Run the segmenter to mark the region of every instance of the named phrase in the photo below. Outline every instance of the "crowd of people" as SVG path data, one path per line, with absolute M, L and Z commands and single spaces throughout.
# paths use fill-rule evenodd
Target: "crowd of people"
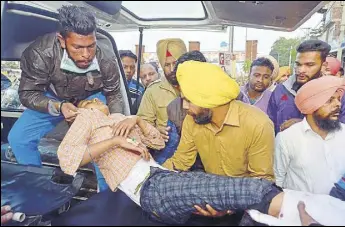
M 307 40 L 298 45 L 294 70 L 280 66 L 272 56 L 260 57 L 253 61 L 250 68 L 248 85 L 240 86 L 219 66 L 209 63 L 200 51 L 188 52 L 183 40 L 176 38 L 162 39 L 157 44 L 157 55 L 164 74 L 160 76 L 156 65 L 149 63 L 140 66 L 140 84 L 133 77 L 136 71 L 137 56 L 130 51 L 119 51 L 131 102 L 131 116 L 123 116 L 123 101 L 120 90 L 119 64 L 111 51 L 97 44 L 96 33 L 96 21 L 92 14 L 82 7 L 64 6 L 59 11 L 60 31 L 40 37 L 26 49 L 21 60 L 22 77 L 19 90 L 20 101 L 28 108 L 14 125 L 9 136 L 9 142 L 19 164 L 41 166 L 40 154 L 37 149 L 38 141 L 64 119 L 71 125 L 57 152 L 61 168 L 66 174 L 74 175 L 78 168 L 92 162 L 95 166 L 100 191 L 120 189 L 156 221 L 172 224 L 183 224 L 194 214 L 212 217 L 230 215 L 237 211 L 256 210 L 255 214 L 248 212 L 244 214 L 240 224 L 252 225 L 256 222 L 298 225 L 344 225 L 345 201 L 345 82 L 340 62 L 336 58 L 329 56 L 330 45 L 320 40 Z

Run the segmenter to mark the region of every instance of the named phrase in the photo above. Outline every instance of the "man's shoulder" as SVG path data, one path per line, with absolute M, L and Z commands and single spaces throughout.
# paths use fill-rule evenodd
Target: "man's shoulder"
M 278 84 L 272 93 L 275 94 L 279 94 L 288 92 L 287 91 L 287 90 L 283 84 Z
M 281 132 L 279 132 L 280 137 L 284 139 L 284 140 L 288 140 L 292 142 L 293 141 L 297 141 L 297 139 L 302 138 L 306 138 L 304 135 L 300 136 L 300 133 L 303 133 L 304 127 L 304 121 L 303 121 L 296 123 L 291 126 L 283 131 Z
M 246 118 L 245 121 L 249 121 L 247 120 L 253 121 L 253 123 L 260 124 L 264 124 L 271 121 L 267 115 L 267 114 L 257 107 L 240 101 L 235 101 L 237 100 L 233 101 L 235 105 L 238 105 L 240 118 Z
M 39 37 L 31 44 L 29 46 L 25 51 L 25 52 L 32 51 L 42 52 L 46 54 L 53 51 L 54 48 L 58 41 L 57 38 L 56 33 L 50 33 Z
M 135 79 L 131 79 L 130 84 L 129 82 L 129 87 L 132 88 L 136 89 L 136 88 L 139 83 L 139 87 L 138 85 L 140 91 L 143 92 L 144 90 L 144 88 L 142 84 L 136 80 Z
M 155 90 L 160 89 L 160 87 L 163 83 L 164 82 L 160 79 L 157 80 L 148 85 L 147 90 L 146 88 L 147 92 L 151 92 Z
M 173 101 L 172 101 L 169 103 L 168 108 L 175 108 L 181 106 L 182 102 L 182 98 L 180 97 L 175 98 Z

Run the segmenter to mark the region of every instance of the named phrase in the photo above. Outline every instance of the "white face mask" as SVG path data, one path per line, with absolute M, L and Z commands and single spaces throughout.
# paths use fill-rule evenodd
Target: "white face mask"
M 94 70 L 100 71 L 100 68 L 96 57 L 95 56 L 91 64 L 88 68 L 84 69 L 79 68 L 74 62 L 72 59 L 70 59 L 67 53 L 66 49 L 64 49 L 63 57 L 61 61 L 60 68 L 67 71 L 77 73 L 86 73 L 92 71 L 96 71 Z

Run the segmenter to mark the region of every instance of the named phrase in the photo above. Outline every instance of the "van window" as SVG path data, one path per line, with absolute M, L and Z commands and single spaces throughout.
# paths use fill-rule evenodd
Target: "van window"
M 25 108 L 21 103 L 19 99 L 18 91 L 20 78 L 21 74 L 20 65 L 19 61 L 1 61 L 1 110 L 4 111 L 21 111 L 25 109 Z

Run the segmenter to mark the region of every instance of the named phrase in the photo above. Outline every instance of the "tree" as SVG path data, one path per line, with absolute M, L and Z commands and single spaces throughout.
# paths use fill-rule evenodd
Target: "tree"
M 287 39 L 283 37 L 280 37 L 279 39 L 275 41 L 271 48 L 271 50 L 270 55 L 277 59 L 279 63 L 280 66 L 289 66 L 290 52 L 290 48 L 292 48 L 291 51 L 291 64 L 292 66 L 296 58 L 297 53 L 296 49 L 299 44 L 301 43 L 302 39 L 300 38 L 295 38 Z
M 243 67 L 242 65 L 242 70 L 247 74 L 250 70 L 251 64 L 252 62 L 250 60 L 246 59 L 244 62 Z

